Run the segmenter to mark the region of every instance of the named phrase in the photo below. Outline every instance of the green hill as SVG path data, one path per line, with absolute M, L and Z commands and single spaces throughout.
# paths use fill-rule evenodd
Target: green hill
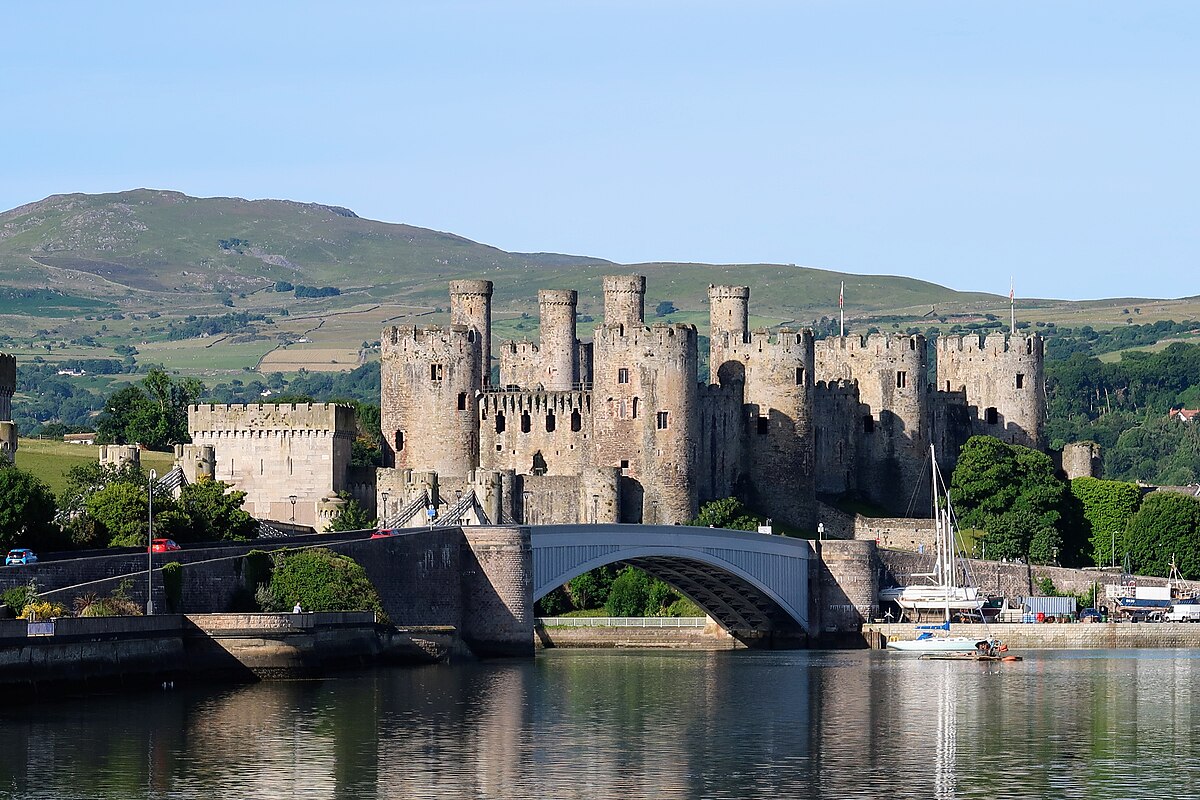
M 647 309 L 669 299 L 679 311 L 670 318 L 707 327 L 706 288 L 711 282 L 751 285 L 755 325 L 808 325 L 824 316 L 836 316 L 839 284 L 846 283 L 846 311 L 852 329 L 924 327 L 939 317 L 967 321 L 1007 315 L 1007 297 L 954 290 L 923 281 L 889 275 L 854 275 L 790 265 L 615 264 L 601 258 L 547 253 L 510 253 L 448 233 L 364 219 L 344 208 L 287 201 L 189 197 L 177 192 L 142 189 L 103 195 L 56 195 L 0 214 L 0 348 L 26 359 L 38 355 L 53 363 L 73 358 L 115 357 L 202 375 L 252 369 L 263 371 L 345 370 L 373 357 L 371 346 L 383 325 L 398 322 L 435 323 L 445 320 L 447 280 L 477 276 L 494 280 L 497 338 L 532 336 L 536 333 L 537 288 L 578 288 L 581 314 L 600 316 L 600 277 L 609 272 L 642 272 L 649 278 Z M 1128 301 L 1081 304 L 1022 300 L 1022 318 L 1106 325 L 1122 324 L 1119 305 L 1140 304 L 1138 322 L 1189 315 L 1187 310 L 1159 308 L 1160 301 Z M 234 312 L 248 315 L 204 333 L 181 336 L 181 323 Z M 337 295 L 305 298 L 275 286 L 337 288 Z

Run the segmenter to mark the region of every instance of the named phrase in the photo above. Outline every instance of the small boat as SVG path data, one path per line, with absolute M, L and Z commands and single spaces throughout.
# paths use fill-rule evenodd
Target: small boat
M 976 587 L 958 585 L 954 529 L 948 495 L 937 466 L 934 448 L 930 445 L 933 508 L 936 536 L 936 555 L 934 572 L 920 577 L 932 577 L 937 583 L 904 587 L 880 592 L 880 600 L 896 602 L 904 611 L 915 611 L 919 622 L 922 611 L 940 611 L 944 618 L 940 625 L 918 625 L 916 638 L 909 640 L 888 640 L 886 647 L 897 651 L 930 654 L 934 653 L 997 656 L 1008 649 L 1000 641 L 989 638 L 949 636 L 951 617 L 971 616 L 983 620 L 981 609 L 986 601 Z M 946 496 L 946 506 L 944 510 L 939 507 L 939 496 Z M 964 584 L 968 573 L 963 568 Z

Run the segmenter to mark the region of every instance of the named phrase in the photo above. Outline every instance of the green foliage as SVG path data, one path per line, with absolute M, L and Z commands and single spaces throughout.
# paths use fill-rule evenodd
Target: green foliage
M 1118 542 L 1118 548 L 1127 547 L 1133 572 L 1148 575 L 1167 575 L 1172 556 L 1176 557 L 1176 564 L 1183 578 L 1191 580 L 1200 578 L 1200 500 L 1178 492 L 1159 491 L 1146 496 L 1137 512 L 1129 522 L 1124 540 Z
M 609 595 L 609 591 L 616 576 L 616 570 L 611 566 L 603 566 L 580 575 L 567 582 L 565 589 L 572 607 L 581 610 L 603 606 Z
M 110 484 L 91 494 L 86 500 L 85 506 L 87 514 L 97 525 L 99 538 L 108 546 L 146 546 L 148 542 L 147 532 L 149 511 L 147 487 L 123 482 Z
M 729 529 L 754 531 L 766 520 L 754 515 L 735 496 L 708 502 L 701 507 L 698 516 L 688 524 L 695 526 L 723 528 Z
M 550 592 L 537 601 L 535 610 L 538 617 L 556 617 L 571 611 L 572 607 L 570 599 L 564 587 L 560 587 Z
M 347 492 L 340 492 L 339 496 L 345 501 L 339 512 L 332 520 L 328 530 L 332 532 L 364 530 L 374 528 L 376 524 L 376 518 L 372 515 L 356 500 Z
M 31 581 L 29 584 L 10 588 L 0 594 L 0 603 L 8 607 L 15 615 L 20 613 L 26 606 L 38 599 L 38 591 L 36 582 Z
M 972 436 L 962 448 L 950 486 L 950 500 L 956 510 L 962 527 L 986 529 L 987 552 L 990 558 L 1029 558 L 1033 563 L 1076 562 L 1085 540 L 1077 509 L 1065 483 L 1057 477 L 1051 459 L 1043 453 L 986 436 Z
M 66 537 L 53 521 L 57 510 L 54 496 L 46 485 L 33 475 L 12 465 L 0 456 L 0 548 L 6 550 L 15 546 L 28 547 L 35 550 L 58 548 L 66 544 Z
M 1127 525 L 1139 508 L 1142 498 L 1141 490 L 1134 484 L 1086 477 L 1071 480 L 1070 491 L 1081 504 L 1091 546 L 1091 561 L 1097 566 L 1105 566 L 1116 563 L 1119 559 L 1112 551 L 1115 539 L 1118 546 L 1117 553 L 1123 553 Z
M 384 614 L 378 593 L 361 566 L 352 559 L 324 548 L 317 548 L 283 553 L 276 557 L 270 585 L 274 597 L 288 608 L 298 600 L 305 611 L 334 611 L 373 610 L 381 618 Z
M 615 617 L 642 616 L 647 604 L 649 593 L 649 577 L 643 572 L 627 566 L 618 574 L 611 587 L 608 597 L 605 602 L 605 609 L 608 615 Z
M 177 508 L 183 518 L 175 536 L 190 541 L 245 540 L 255 538 L 257 531 L 257 522 L 242 507 L 246 493 L 241 491 L 230 491 L 229 485 L 206 477 L 182 488 Z
M 666 610 L 665 616 L 672 617 L 701 617 L 706 616 L 706 612 L 702 608 L 692 601 L 686 598 L 680 598 L 669 605 Z
M 183 572 L 182 565 L 178 562 L 171 562 L 164 565 L 161 571 L 164 590 L 168 607 L 172 613 L 180 613 L 182 609 L 183 587 Z
M 140 386 L 131 385 L 119 390 L 110 396 L 97 423 L 98 438 L 105 442 L 124 444 L 139 443 L 152 449 L 165 449 L 169 446 L 190 441 L 187 429 L 187 406 L 197 400 L 203 389 L 202 384 L 193 378 L 175 382 L 162 370 L 152 368 Z
M 141 616 L 144 612 L 141 606 L 129 598 L 128 593 L 132 588 L 132 582 L 129 578 L 123 581 L 106 597 L 100 597 L 93 593 L 89 593 L 75 598 L 73 606 L 77 617 Z
M 662 301 L 655 306 L 655 315 L 658 317 L 664 317 L 677 312 L 677 309 L 671 301 Z
M 249 551 L 243 559 L 242 576 L 244 586 L 251 592 L 255 591 L 259 585 L 269 584 L 271 580 L 272 562 L 271 554 L 258 549 Z

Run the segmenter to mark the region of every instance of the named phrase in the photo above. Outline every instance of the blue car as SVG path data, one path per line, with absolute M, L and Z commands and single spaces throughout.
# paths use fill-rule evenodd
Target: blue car
M 6 557 L 5 565 L 24 565 L 36 563 L 38 559 L 32 550 L 25 548 L 17 548 L 9 551 Z

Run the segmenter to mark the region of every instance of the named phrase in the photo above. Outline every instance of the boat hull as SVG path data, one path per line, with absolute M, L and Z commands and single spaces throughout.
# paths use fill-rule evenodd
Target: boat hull
M 903 652 L 926 653 L 935 653 L 976 652 L 978 644 L 983 640 L 965 637 L 931 637 L 926 639 L 908 640 L 890 640 L 886 643 L 888 648 Z
M 897 590 L 886 590 L 879 595 L 882 600 L 896 602 L 903 610 L 924 611 L 943 611 L 948 609 L 952 612 L 979 611 L 987 600 L 980 595 L 977 587 L 931 586 L 910 586 Z

